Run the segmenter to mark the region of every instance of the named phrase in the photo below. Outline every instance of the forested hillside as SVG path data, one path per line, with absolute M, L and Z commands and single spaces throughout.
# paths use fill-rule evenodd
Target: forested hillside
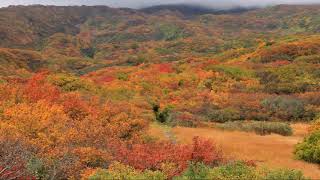
M 139 10 L 110 8 L 105 6 L 86 6 L 64 7 L 40 6 L 12 6 L 0 9 L 0 179 L 149 179 L 291 179 L 305 179 L 300 170 L 277 169 L 273 167 L 261 170 L 254 159 L 231 159 L 214 141 L 195 136 L 191 144 L 179 143 L 165 131 L 170 140 L 162 140 L 150 133 L 150 126 L 171 127 L 179 126 L 196 128 L 203 127 L 252 132 L 262 135 L 277 134 L 290 137 L 294 132 L 290 124 L 299 122 L 308 123 L 311 127 L 307 136 L 295 149 L 295 158 L 320 164 L 319 148 L 320 82 L 320 5 L 284 5 L 262 8 L 221 11 L 189 6 L 157 6 Z M 320 178 L 317 173 L 311 178 Z

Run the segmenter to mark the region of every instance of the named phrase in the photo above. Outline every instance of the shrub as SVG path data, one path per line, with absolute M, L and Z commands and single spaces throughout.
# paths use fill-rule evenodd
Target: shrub
M 307 104 L 309 105 L 320 106 L 320 91 L 315 91 L 317 92 L 307 92 L 302 94 L 298 94 L 298 97 L 302 100 Z
M 271 97 L 269 95 L 262 93 L 228 93 L 227 98 L 224 94 L 220 93 L 215 97 L 214 97 L 213 101 L 219 104 L 220 107 L 224 107 L 230 109 L 234 109 L 233 111 L 239 114 L 236 120 L 260 120 L 258 121 L 268 120 L 269 118 L 268 114 L 263 110 L 261 103 L 261 101 L 267 97 Z M 210 108 L 212 110 L 217 109 L 217 107 L 211 106 L 211 107 L 207 105 L 206 107 Z M 206 113 L 210 111 L 209 109 L 204 113 Z
M 252 76 L 252 73 L 248 70 L 243 69 L 238 67 L 227 66 L 221 65 L 215 65 L 213 66 L 209 66 L 205 68 L 208 72 L 208 70 L 212 70 L 214 71 L 223 73 L 227 75 L 227 76 L 237 80 L 240 80 L 244 78 L 247 78 Z
M 91 89 L 93 89 L 91 84 L 88 82 L 84 80 L 74 76 L 63 74 L 58 74 L 60 75 L 51 76 L 49 77 L 49 81 L 56 86 L 60 87 L 63 90 L 68 92 L 75 91 L 85 90 L 87 91 Z
M 0 178 L 1 180 L 8 179 L 33 179 L 35 178 L 31 176 L 26 167 L 28 159 L 32 157 L 33 153 L 32 152 L 34 149 L 29 146 L 21 140 L 23 138 L 15 138 L 11 136 L 2 136 L 1 134 L 0 139 Z M 1 128 L 1 123 L 0 126 Z
M 316 163 L 320 164 L 320 132 L 319 130 L 313 132 L 300 143 L 296 145 L 295 152 L 296 157 L 299 159 L 304 160 L 308 162 Z
M 185 37 L 186 35 L 183 30 L 183 29 L 175 25 L 171 24 L 163 24 L 159 26 L 158 26 L 156 30 L 156 39 L 170 41 Z
M 211 140 L 205 139 L 198 137 L 194 137 L 193 139 L 191 155 L 191 161 L 196 162 L 202 162 L 208 165 L 215 165 L 221 161 L 222 159 L 222 153 L 220 150 Z
M 27 165 L 27 167 L 28 171 L 34 175 L 37 179 L 49 179 L 49 174 L 47 173 L 49 173 L 46 168 L 44 162 L 40 161 L 42 160 L 36 157 L 32 157 L 29 161 Z
M 310 55 L 308 56 L 301 56 L 295 59 L 295 61 L 300 62 L 304 62 L 314 64 L 320 64 L 320 55 Z
M 172 163 L 171 165 L 175 166 L 174 176 L 182 172 L 188 166 L 188 162 L 201 162 L 207 165 L 215 165 L 222 161 L 222 154 L 221 152 L 212 141 L 195 137 L 192 144 L 187 145 L 183 145 L 175 144 L 168 142 L 160 142 L 145 144 L 135 144 L 130 146 L 130 147 L 119 144 L 114 147 L 115 151 L 115 159 L 120 162 L 127 164 L 135 168 L 140 170 L 144 170 L 148 169 L 157 170 L 162 169 L 164 163 Z
M 128 74 L 126 73 L 121 73 L 121 72 L 117 74 L 117 79 L 124 81 L 128 81 L 129 79 Z
M 278 170 L 272 170 L 267 173 L 263 179 L 268 180 L 306 180 L 309 178 L 304 177 L 303 173 L 301 171 L 286 169 L 280 169 Z
M 308 180 L 303 175 L 301 171 L 285 169 L 281 169 L 273 170 L 266 169 L 265 171 L 259 171 L 253 166 L 248 165 L 247 162 L 237 161 L 235 162 L 230 162 L 224 165 L 212 168 L 202 163 L 190 163 L 188 167 L 184 173 L 180 176 L 174 178 L 175 180 L 196 179 L 204 179 L 225 180 L 282 180 Z
M 68 58 L 63 60 L 63 63 L 60 63 L 53 61 L 52 64 L 56 64 L 57 67 L 53 67 L 55 68 L 59 68 L 57 71 L 61 69 L 68 70 L 66 71 L 71 72 L 79 75 L 79 73 L 83 70 L 92 66 L 92 63 L 84 59 L 78 58 Z M 62 72 L 64 71 L 60 71 L 58 72 Z
M 208 118 L 211 120 L 209 121 L 224 123 L 222 122 L 232 121 L 236 121 L 241 119 L 240 114 L 240 112 L 232 108 L 224 108 L 226 109 L 212 110 L 208 113 Z
M 261 102 L 262 106 L 266 110 L 270 117 L 273 117 L 282 120 L 286 120 L 291 121 L 303 119 L 309 119 L 312 117 L 306 117 L 304 116 L 308 113 L 307 112 L 305 108 L 305 104 L 300 100 L 295 98 L 282 96 L 276 96 L 278 97 L 273 97 L 265 99 Z
M 172 114 L 172 116 L 168 122 L 168 126 L 169 125 L 173 127 L 177 126 L 188 127 L 196 127 L 197 125 L 197 118 L 199 117 L 194 115 L 194 114 L 187 112 L 176 112 Z
M 68 116 L 70 118 L 73 120 L 77 120 L 79 121 L 85 119 L 90 113 L 91 108 L 87 102 L 82 99 L 80 94 L 76 93 L 70 93 L 62 96 L 61 99 L 64 111 Z
M 274 45 L 268 48 L 262 49 L 258 52 L 260 62 L 265 63 L 272 62 L 278 60 L 286 60 L 291 61 L 300 56 L 309 56 L 317 54 L 319 50 L 319 44 L 320 43 L 316 42 L 298 41 L 298 42 L 275 45 Z
M 114 162 L 107 170 L 103 169 L 97 170 L 96 172 L 87 179 L 92 180 L 96 180 L 113 179 L 117 179 L 136 180 L 136 179 L 143 180 L 147 180 L 151 179 L 156 180 L 164 180 L 168 178 L 161 172 L 159 171 L 152 171 L 148 170 L 144 171 L 138 171 L 131 167 L 126 165 L 124 165 L 118 162 Z
M 320 130 L 320 119 L 316 119 L 318 120 L 315 120 L 312 124 L 310 128 L 307 129 L 311 132 L 311 133 L 316 131 Z
M 176 177 L 174 178 L 175 180 L 184 179 L 190 179 L 194 180 L 199 179 L 208 179 L 208 175 L 211 169 L 209 167 L 202 163 L 195 163 L 191 162 L 188 167 L 180 177 Z
M 40 101 L 36 103 L 21 103 L 18 105 L 6 109 L 3 114 L 4 119 L 11 123 L 0 122 L 0 134 L 8 134 L 9 132 L 13 135 L 24 137 L 25 142 L 33 143 L 33 147 L 40 147 L 48 150 L 59 145 L 63 142 L 63 136 L 66 132 L 65 131 L 68 121 L 68 119 L 64 112 L 62 107 L 58 105 L 50 105 L 44 101 Z
M 28 81 L 26 85 L 24 85 L 23 90 L 24 97 L 30 101 L 31 102 L 36 102 L 40 100 L 44 100 L 50 102 L 56 102 L 60 95 L 60 92 L 57 87 L 50 84 L 46 82 L 46 78 L 48 77 L 48 73 L 46 72 L 40 72 L 31 77 Z
M 89 48 L 81 48 L 81 50 L 80 50 L 83 56 L 86 57 L 90 58 L 94 58 L 95 50 L 96 52 L 95 48 L 91 47 L 87 47 Z
M 163 123 L 168 122 L 168 121 L 170 117 L 170 108 L 168 107 L 164 108 L 161 112 L 160 106 L 156 104 L 154 104 L 153 107 L 152 107 L 157 121 L 161 123 Z
M 293 131 L 289 124 L 285 123 L 277 122 L 247 122 L 237 121 L 235 122 L 229 122 L 222 124 L 217 125 L 218 128 L 226 130 L 236 130 L 250 132 L 254 132 L 260 135 L 265 135 L 273 133 L 278 134 L 285 136 L 289 136 L 293 134 Z
M 128 56 L 126 60 L 126 64 L 132 66 L 136 66 L 144 63 L 148 61 L 147 60 L 144 56 L 139 55 L 137 56 L 129 55 L 131 56 Z
M 248 165 L 246 162 L 238 161 L 234 162 L 230 162 L 224 165 L 212 168 L 202 163 L 190 163 L 188 167 L 184 173 L 180 176 L 174 178 L 175 180 L 186 179 L 204 179 L 225 180 L 271 180 L 306 180 L 309 178 L 304 177 L 301 171 L 286 169 L 281 169 L 271 170 L 267 169 L 264 171 L 259 171 L 253 166 Z
M 207 79 L 203 81 L 203 86 L 213 91 L 218 92 L 228 91 L 233 88 L 233 86 L 235 82 L 235 80 L 231 78 L 224 74 L 219 74 L 219 76 L 217 76 Z
M 235 162 L 226 165 L 214 168 L 210 171 L 208 175 L 208 179 L 225 180 L 246 180 L 251 179 L 249 180 L 261 179 L 256 171 L 254 167 L 247 166 L 244 162 Z
M 261 84 L 264 85 L 264 90 L 269 93 L 286 94 L 299 93 L 309 91 L 313 91 L 317 90 L 320 86 L 316 83 L 319 81 L 317 77 L 317 69 L 311 66 L 295 64 L 291 64 L 282 66 L 266 69 L 262 71 L 257 71 L 257 75 L 259 78 Z

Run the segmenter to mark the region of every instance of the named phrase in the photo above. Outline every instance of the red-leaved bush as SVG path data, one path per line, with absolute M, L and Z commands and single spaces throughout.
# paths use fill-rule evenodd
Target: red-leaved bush
M 46 79 L 48 75 L 48 72 L 43 72 L 36 74 L 30 78 L 24 87 L 24 95 L 28 100 L 32 102 L 36 102 L 40 100 L 45 100 L 48 102 L 53 102 L 57 100 L 59 98 L 60 94 L 59 90 L 57 87 L 50 84 L 46 82 Z
M 193 140 L 191 156 L 191 160 L 195 162 L 202 162 L 208 165 L 214 165 L 220 161 L 222 160 L 222 152 L 217 147 L 211 140 L 205 139 L 198 137 L 194 137 Z
M 211 140 L 203 139 L 199 137 L 195 137 L 193 140 L 193 143 L 188 145 L 174 144 L 170 142 L 160 142 L 144 144 L 122 145 L 117 144 L 114 148 L 116 151 L 115 156 L 116 160 L 129 165 L 137 169 L 143 170 L 147 169 L 154 170 L 160 170 L 163 164 L 169 164 L 167 163 L 175 164 L 176 170 L 174 175 L 178 175 L 187 168 L 189 161 L 198 162 L 202 162 L 208 165 L 214 165 L 218 163 L 222 160 L 222 153 Z
M 27 180 L 35 179 L 26 169 L 26 165 L 27 161 L 30 157 L 30 151 L 32 148 L 26 146 L 26 145 L 21 139 L 8 136 L 8 137 L 4 136 L 0 136 L 0 180 L 20 179 Z
M 163 63 L 165 64 L 160 64 L 155 66 L 157 67 L 159 72 L 162 73 L 172 73 L 173 71 L 171 64 L 169 64 Z

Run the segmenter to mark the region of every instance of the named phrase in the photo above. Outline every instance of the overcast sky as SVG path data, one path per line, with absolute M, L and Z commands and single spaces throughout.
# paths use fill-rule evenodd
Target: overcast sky
M 152 5 L 166 4 L 185 3 L 190 3 L 210 6 L 215 7 L 221 7 L 244 6 L 262 6 L 266 5 L 285 4 L 301 4 L 320 3 L 320 0 L 0 0 L 0 6 L 3 7 L 11 5 L 26 5 L 33 4 L 56 5 L 106 5 L 114 7 L 126 7 L 135 8 L 144 7 Z

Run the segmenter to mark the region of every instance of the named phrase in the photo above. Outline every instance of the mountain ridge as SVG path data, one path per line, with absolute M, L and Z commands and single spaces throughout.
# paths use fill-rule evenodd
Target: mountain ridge
M 207 7 L 203 5 L 187 4 L 174 4 L 172 5 L 166 4 L 163 5 L 149 6 L 148 7 L 140 8 L 140 10 L 146 13 L 156 13 L 160 11 L 166 10 L 171 11 L 177 11 L 183 14 L 183 15 L 190 16 L 208 14 L 233 14 L 246 12 L 254 9 L 258 9 L 255 7 L 241 7 L 241 6 L 226 8 L 221 8 Z

